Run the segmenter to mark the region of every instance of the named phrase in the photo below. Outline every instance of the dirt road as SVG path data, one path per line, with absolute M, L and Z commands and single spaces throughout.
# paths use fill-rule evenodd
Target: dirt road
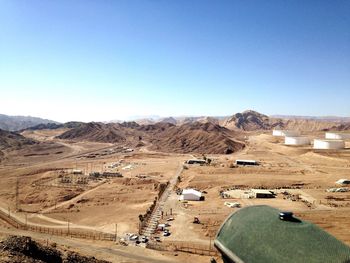
M 0 227 L 0 232 L 4 234 L 11 235 L 23 235 L 30 236 L 36 239 L 44 240 L 48 240 L 50 243 L 54 242 L 60 245 L 67 246 L 71 249 L 78 250 L 78 251 L 88 255 L 93 256 L 114 262 L 121 262 L 125 263 L 138 262 L 152 262 L 156 263 L 173 262 L 179 262 L 173 260 L 154 251 L 149 250 L 139 247 L 122 247 L 115 245 L 103 243 L 99 244 L 96 242 L 90 242 L 82 240 L 69 238 L 64 238 L 41 233 L 37 233 L 20 230 L 16 230 Z

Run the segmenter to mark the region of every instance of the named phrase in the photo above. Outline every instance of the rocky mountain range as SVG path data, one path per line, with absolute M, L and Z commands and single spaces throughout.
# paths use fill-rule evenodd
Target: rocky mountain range
M 89 141 L 115 143 L 121 143 L 135 147 L 147 144 L 153 150 L 168 152 L 187 153 L 191 152 L 202 153 L 230 153 L 244 148 L 244 143 L 236 139 L 239 137 L 237 133 L 216 124 L 209 123 L 198 123 L 184 124 L 179 126 L 169 123 L 163 122 L 147 125 L 140 125 L 135 122 L 126 122 L 124 123 L 112 123 L 108 124 L 100 123 L 87 123 L 79 127 L 70 130 L 58 136 L 59 139 L 79 141 Z
M 207 116 L 195 117 L 171 117 L 155 120 L 149 119 L 135 120 L 136 123 L 143 125 L 150 124 L 154 124 L 158 122 L 165 122 L 180 126 L 184 124 L 197 123 L 195 122 L 205 123 L 209 122 L 233 130 L 253 131 L 258 130 L 270 130 L 275 128 L 284 129 L 294 129 L 304 131 L 337 130 L 346 130 L 346 123 L 350 123 L 350 117 L 330 117 L 292 116 L 294 115 L 286 116 L 282 115 L 268 116 L 252 110 L 248 110 L 241 113 L 237 113 L 229 117 L 211 117 Z
M 265 131 L 277 128 L 280 129 L 290 129 L 304 131 L 327 131 L 331 130 L 340 131 L 350 130 L 350 122 L 331 121 L 322 119 L 282 118 L 271 117 L 252 110 L 248 110 L 241 113 L 237 113 L 228 118 L 214 117 L 188 117 L 178 118 L 172 117 L 160 119 L 154 123 L 139 123 L 135 121 L 118 123 L 110 123 L 92 122 L 88 123 L 78 122 L 70 122 L 62 124 L 55 123 L 42 123 L 26 129 L 32 130 L 53 129 L 65 128 L 69 130 L 58 136 L 58 139 L 77 141 L 89 141 L 120 144 L 129 145 L 133 147 L 140 147 L 146 145 L 150 149 L 167 152 L 187 153 L 191 152 L 204 153 L 231 153 L 244 148 L 244 135 L 246 132 L 259 131 Z M 0 136 L 0 147 L 19 146 L 24 143 L 31 143 L 22 136 L 16 133 L 1 131 Z
M 0 129 L 4 130 L 13 131 L 17 131 L 21 130 L 41 124 L 53 123 L 57 124 L 59 123 L 51 120 L 28 116 L 12 116 L 1 114 L 0 115 Z

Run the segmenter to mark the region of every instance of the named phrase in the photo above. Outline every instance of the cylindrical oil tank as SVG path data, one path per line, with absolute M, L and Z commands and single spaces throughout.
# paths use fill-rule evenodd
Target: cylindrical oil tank
M 325 138 L 328 139 L 343 140 L 350 139 L 350 134 L 342 133 L 338 133 L 328 132 L 326 133 L 325 134 Z
M 345 142 L 342 140 L 335 140 L 319 139 L 315 139 L 313 148 L 316 149 L 341 149 L 345 148 Z
M 285 139 L 285 145 L 297 145 L 295 146 L 302 145 L 309 145 L 310 143 L 310 139 L 308 137 L 304 137 L 300 136 L 301 137 L 293 136 L 286 136 Z
M 286 136 L 299 136 L 300 134 L 300 132 L 295 130 L 273 130 L 272 135 L 275 136 L 281 136 L 279 137 Z

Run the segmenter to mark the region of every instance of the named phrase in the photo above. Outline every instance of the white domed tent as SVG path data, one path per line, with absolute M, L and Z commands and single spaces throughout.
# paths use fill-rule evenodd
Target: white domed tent
M 310 143 L 310 139 L 308 137 L 304 137 L 300 136 L 301 137 L 290 136 L 286 136 L 285 139 L 285 145 L 297 145 L 295 146 L 302 145 L 309 145 Z
M 345 142 L 342 140 L 335 140 L 319 139 L 315 139 L 313 148 L 316 149 L 344 149 L 345 147 Z
M 201 200 L 202 198 L 202 193 L 194 189 L 184 189 L 182 192 L 181 197 L 180 195 L 180 200 L 197 201 Z

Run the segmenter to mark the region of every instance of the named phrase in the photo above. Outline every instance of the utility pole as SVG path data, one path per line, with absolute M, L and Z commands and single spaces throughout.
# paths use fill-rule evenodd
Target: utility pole
M 68 236 L 70 233 L 70 228 L 69 224 L 70 222 L 68 218 L 67 223 Z
M 16 211 L 19 211 L 19 179 L 17 176 L 16 181 L 15 196 L 15 205 Z
M 211 237 L 212 239 L 211 235 L 211 231 L 209 231 L 210 235 L 209 233 L 210 240 L 209 247 L 209 251 L 211 251 Z
M 115 227 L 115 242 L 117 242 L 117 235 L 118 225 L 116 222 Z

